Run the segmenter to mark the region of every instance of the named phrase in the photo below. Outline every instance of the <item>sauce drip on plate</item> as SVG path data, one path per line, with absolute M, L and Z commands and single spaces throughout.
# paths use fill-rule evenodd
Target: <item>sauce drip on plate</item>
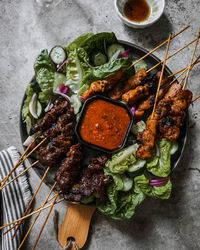
M 96 100 L 90 103 L 89 103 L 86 110 L 79 129 L 79 132 L 83 140 L 94 145 L 110 150 L 118 148 L 121 144 L 123 140 L 130 121 L 129 115 L 126 109 L 122 107 L 109 102 L 104 100 Z
M 150 12 L 150 8 L 148 4 L 145 0 L 129 0 L 125 3 L 124 8 L 124 13 L 127 18 L 132 21 L 137 22 L 141 22 L 146 20 L 147 19 L 148 19 Z

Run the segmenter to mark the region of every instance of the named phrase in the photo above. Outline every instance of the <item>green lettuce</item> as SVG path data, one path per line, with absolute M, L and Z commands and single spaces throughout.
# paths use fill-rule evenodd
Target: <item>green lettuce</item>
M 86 45 L 87 40 L 93 36 L 94 36 L 94 33 L 87 33 L 83 34 L 77 38 L 67 46 L 64 48 L 67 52 L 72 51 L 78 48 L 83 47 Z
M 161 140 L 156 142 L 157 146 L 158 155 L 156 155 L 149 160 L 148 159 L 147 166 L 147 170 L 153 174 L 153 175 L 161 177 L 168 177 L 171 171 L 171 150 L 174 145 L 178 145 L 173 142 L 164 138 Z
M 56 70 L 54 63 L 52 61 L 49 56 L 48 51 L 48 50 L 44 49 L 46 50 L 41 51 L 41 52 L 36 59 L 34 64 L 34 68 L 36 75 L 41 68 L 45 68 L 52 72 L 55 72 Z
M 169 199 L 171 193 L 172 187 L 171 181 L 169 180 L 165 185 L 161 186 L 150 186 L 149 181 L 151 180 L 146 176 L 148 175 L 143 174 L 142 175 L 135 177 L 134 180 L 135 185 L 134 190 L 137 193 L 141 193 L 141 192 L 150 197 L 155 198 L 165 199 Z
M 113 173 L 118 174 L 122 174 L 126 171 L 128 170 L 129 166 L 136 162 L 136 153 L 138 146 L 138 144 L 134 144 L 130 146 L 113 155 L 111 159 L 106 162 L 106 166 L 112 174 Z

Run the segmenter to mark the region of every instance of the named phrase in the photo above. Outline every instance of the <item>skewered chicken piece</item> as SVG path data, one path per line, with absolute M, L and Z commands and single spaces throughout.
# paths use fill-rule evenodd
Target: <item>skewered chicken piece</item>
M 147 86 L 139 86 L 134 89 L 129 91 L 122 95 L 122 100 L 128 104 L 129 106 L 133 106 L 136 102 L 144 98 L 144 97 L 149 95 L 149 90 Z
M 144 69 L 139 69 L 141 70 L 137 71 L 135 75 L 128 79 L 128 81 L 124 82 L 120 82 L 116 85 L 115 85 L 114 89 L 109 92 L 108 94 L 110 98 L 114 100 L 118 100 L 120 99 L 122 95 L 131 89 L 133 89 L 140 85 L 145 78 L 147 77 L 146 70 Z
M 123 72 L 120 68 L 114 75 L 112 75 L 104 80 L 94 81 L 96 82 L 91 83 L 90 87 L 86 92 L 82 94 L 82 97 L 87 99 L 95 94 L 99 93 L 103 93 L 112 89 L 115 84 L 120 80 L 123 74 Z
M 169 89 L 162 100 L 160 100 L 156 108 L 155 112 L 154 117 L 149 117 L 146 123 L 146 129 L 142 132 L 138 132 L 137 138 L 141 143 L 141 144 L 136 154 L 138 158 L 146 159 L 152 156 L 153 152 L 154 143 L 156 135 L 157 125 L 159 129 L 162 136 L 170 140 L 175 140 L 179 137 L 180 131 L 179 125 L 181 125 L 180 118 L 179 116 L 179 121 L 177 120 L 175 125 L 175 120 L 171 118 L 169 119 L 163 119 L 169 115 L 176 117 L 181 115 L 188 108 L 192 101 L 192 93 L 188 90 L 182 90 L 180 85 L 175 82 Z M 179 111 L 178 113 L 174 111 Z

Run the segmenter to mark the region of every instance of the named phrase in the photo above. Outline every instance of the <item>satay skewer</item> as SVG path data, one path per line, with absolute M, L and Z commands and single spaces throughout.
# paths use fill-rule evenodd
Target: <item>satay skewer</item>
M 168 39 L 162 43 L 152 50 L 136 61 L 125 70 L 127 70 L 132 67 L 137 63 L 139 62 L 151 54 L 155 51 L 157 50 L 168 42 Z M 187 26 L 175 34 L 173 35 L 171 39 L 175 38 L 177 36 L 183 32 L 191 26 L 189 25 Z
M 52 206 L 52 203 L 42 208 L 34 210 L 34 211 L 27 215 L 20 218 L 5 225 L 0 227 L 0 230 L 6 227 L 16 223 L 19 222 L 23 221 L 24 219 L 28 218 L 33 215 L 48 208 Z M 63 201 L 65 199 L 63 198 L 59 199 L 61 200 L 56 201 L 54 205 L 59 203 Z
M 51 212 L 57 199 L 57 198 L 60 193 L 59 191 L 56 195 L 56 196 L 53 202 L 47 215 L 41 229 L 39 233 L 32 249 L 33 250 L 34 250 L 37 244 L 40 237 L 45 226 Z
M 196 50 L 197 46 L 200 36 L 200 28 L 199 30 L 196 42 L 195 43 L 195 44 L 192 55 L 190 60 L 190 64 L 188 70 L 186 74 L 185 81 L 182 88 L 184 90 L 186 86 L 189 75 L 190 72 L 192 68 L 192 64 L 193 60 Z
M 22 246 L 24 242 L 28 236 L 30 232 L 38 218 L 41 212 L 41 210 L 36 216 L 34 220 L 28 230 L 26 234 L 21 242 L 19 248 L 18 246 L 18 250 L 21 249 Z M 53 191 L 53 190 L 55 187 L 57 183 L 58 182 L 55 182 L 52 187 L 50 191 L 45 200 L 41 206 L 43 208 L 48 201 L 48 200 L 50 196 Z
M 171 39 L 171 34 L 169 34 L 169 35 L 168 41 L 165 53 L 165 57 L 164 58 L 161 72 L 158 85 L 155 98 L 153 109 L 151 117 L 152 120 L 154 116 L 154 115 L 157 102 L 158 98 L 158 96 L 160 88 L 161 83 L 163 76 L 165 65 L 166 60 L 168 52 Z
M 192 40 L 192 41 L 185 45 L 181 48 L 176 51 L 172 54 L 165 59 L 167 60 L 171 58 L 180 52 L 187 47 L 193 43 L 198 39 L 196 38 Z M 158 63 L 148 70 L 147 69 L 147 73 L 148 73 L 154 69 L 158 66 L 163 63 L 164 60 L 163 60 L 159 62 Z
M 30 208 L 32 203 L 40 188 L 43 182 L 43 181 L 45 178 L 47 174 L 50 169 L 50 167 L 48 167 L 45 172 L 35 192 L 30 202 L 29 203 L 29 204 L 26 210 L 25 211 L 24 216 L 27 214 Z M 18 224 L 16 229 L 11 239 L 12 241 L 15 236 L 22 222 L 21 220 Z

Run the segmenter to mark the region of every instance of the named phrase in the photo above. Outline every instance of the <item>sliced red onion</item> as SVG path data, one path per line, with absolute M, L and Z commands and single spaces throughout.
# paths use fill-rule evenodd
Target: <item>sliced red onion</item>
M 24 141 L 23 145 L 28 147 L 34 139 L 35 138 L 31 136 L 27 136 L 29 137 Z
M 63 97 L 70 102 L 71 102 L 71 98 L 67 95 L 56 90 L 56 91 L 53 92 L 60 95 Z
M 47 112 L 51 110 L 53 106 L 53 103 L 51 103 L 51 100 L 46 107 L 44 111 Z
M 81 96 L 79 98 L 82 103 L 84 103 L 86 100 L 87 99 Z
M 66 94 L 65 93 L 67 92 L 68 88 L 68 87 L 63 84 L 59 85 L 59 86 L 57 90 L 58 92 Z
M 57 70 L 57 73 L 61 68 L 67 61 L 71 60 L 71 58 L 70 58 L 67 59 L 60 64 Z
M 127 49 L 127 50 L 122 53 L 122 54 L 117 57 L 119 58 L 128 57 L 130 52 L 130 49 Z
M 154 179 L 150 180 L 149 184 L 152 186 L 162 186 L 166 185 L 167 181 L 168 183 L 169 178 L 167 177 L 168 178 L 164 178 Z
M 131 107 L 130 108 L 130 109 L 132 113 L 133 117 L 134 116 L 136 108 L 135 106 Z

